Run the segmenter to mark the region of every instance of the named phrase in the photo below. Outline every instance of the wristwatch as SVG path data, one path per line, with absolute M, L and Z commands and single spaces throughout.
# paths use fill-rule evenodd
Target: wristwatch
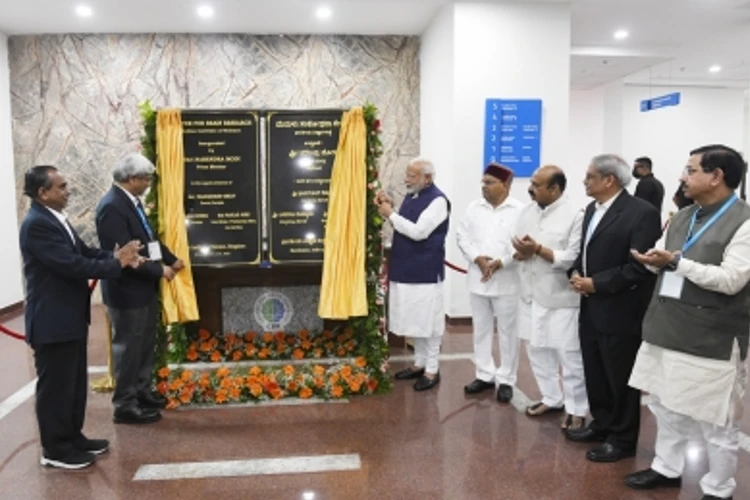
M 665 266 L 666 269 L 670 271 L 676 271 L 680 260 L 681 258 L 681 254 L 679 253 L 674 256 L 674 257 L 672 261 Z

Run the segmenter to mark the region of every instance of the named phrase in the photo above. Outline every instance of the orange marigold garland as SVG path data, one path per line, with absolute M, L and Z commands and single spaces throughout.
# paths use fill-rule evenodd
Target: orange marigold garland
M 163 368 L 158 371 L 157 391 L 167 398 L 169 410 L 189 404 L 223 404 L 268 401 L 286 397 L 334 399 L 344 398 L 356 395 L 370 395 L 378 392 L 379 383 L 368 368 L 366 359 L 358 356 L 353 363 L 330 366 L 314 365 L 262 367 L 238 368 L 222 367 L 213 371 L 200 373 L 182 368 L 171 370 Z

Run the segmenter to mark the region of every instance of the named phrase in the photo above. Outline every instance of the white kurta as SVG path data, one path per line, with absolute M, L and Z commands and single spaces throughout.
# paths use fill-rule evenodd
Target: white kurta
M 389 330 L 396 335 L 420 338 L 442 336 L 445 329 L 445 310 L 443 297 L 444 291 L 443 283 L 436 275 L 435 283 L 421 284 L 402 283 L 391 281 L 389 289 Z M 420 241 L 425 239 L 442 223 L 448 218 L 448 207 L 445 198 L 439 197 L 432 201 L 420 215 L 416 223 L 408 220 L 395 212 L 389 217 L 394 230 L 415 241 Z
M 579 254 L 583 217 L 583 211 L 574 207 L 567 197 L 563 197 L 544 209 L 533 203 L 524 208 L 520 215 L 514 236 L 521 238 L 527 235 L 553 252 L 554 259 L 551 263 L 536 255 L 530 259 L 519 263 L 521 311 L 519 329 L 521 338 L 530 342 L 532 346 L 549 348 L 565 351 L 580 351 L 578 335 L 578 317 L 580 298 L 570 287 L 567 272 Z
M 720 426 L 726 426 L 737 420 L 747 382 L 747 371 L 736 348 L 728 361 L 705 358 L 667 349 L 644 342 L 638 353 L 629 383 L 633 387 L 656 395 L 663 406 L 674 412 L 689 416 L 696 420 Z M 721 265 L 706 265 L 682 257 L 675 273 L 705 289 L 729 295 L 737 294 L 750 280 L 750 220 L 739 228 L 725 250 Z M 665 235 L 657 244 L 657 248 L 664 248 Z
M 512 257 L 514 251 L 511 240 L 522 205 L 519 201 L 509 197 L 495 208 L 483 198 L 470 203 L 457 230 L 457 243 L 468 262 L 468 284 L 472 314 L 474 351 L 477 379 L 497 384 L 515 385 L 517 374 L 519 344 L 517 322 L 517 298 L 519 281 L 516 263 Z M 483 283 L 481 269 L 474 261 L 479 255 L 502 261 L 502 267 L 487 281 Z M 499 367 L 493 356 L 495 321 L 497 325 L 500 360 Z

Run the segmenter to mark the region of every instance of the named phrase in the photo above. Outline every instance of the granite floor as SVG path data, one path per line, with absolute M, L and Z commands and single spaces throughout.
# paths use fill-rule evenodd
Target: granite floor
M 705 454 L 697 449 L 691 453 L 682 491 L 634 492 L 623 485 L 622 478 L 628 473 L 648 466 L 653 453 L 654 420 L 644 406 L 642 435 L 637 457 L 614 464 L 593 464 L 584 459 L 586 446 L 566 442 L 559 429 L 559 415 L 530 419 L 511 406 L 497 404 L 489 393 L 479 397 L 464 397 L 462 386 L 473 378 L 473 365 L 464 358 L 441 363 L 442 382 L 438 390 L 416 394 L 408 382 L 397 383 L 393 392 L 385 396 L 356 398 L 347 404 L 183 410 L 168 412 L 160 423 L 141 427 L 113 425 L 108 394 L 90 394 L 85 433 L 111 440 L 111 451 L 101 457 L 93 467 L 74 473 L 40 467 L 40 450 L 34 416 L 33 395 L 0 419 L 0 498 L 4 500 L 61 499 L 203 499 L 207 498 L 272 500 L 279 499 L 497 499 L 506 500 L 549 499 L 687 500 L 701 498 L 698 481 L 707 468 Z M 352 455 L 359 458 L 359 467 L 346 471 L 196 479 L 137 481 L 133 478 L 141 465 L 259 459 L 262 465 L 272 459 L 322 455 Z M 32 355 L 23 342 L 0 335 L 0 403 L 23 396 L 18 392 L 34 379 Z M 106 365 L 102 310 L 96 307 L 90 347 L 90 366 Z M 471 336 L 467 327 L 450 327 L 442 353 L 470 353 Z M 750 499 L 750 453 L 741 450 L 736 499 Z M 532 399 L 539 396 L 524 355 L 519 371 L 518 388 Z M 22 328 L 21 317 L 2 322 L 18 331 Z M 750 415 L 746 415 L 741 429 L 750 435 Z M 393 363 L 396 370 L 406 363 Z M 395 347 L 396 355 L 406 352 Z

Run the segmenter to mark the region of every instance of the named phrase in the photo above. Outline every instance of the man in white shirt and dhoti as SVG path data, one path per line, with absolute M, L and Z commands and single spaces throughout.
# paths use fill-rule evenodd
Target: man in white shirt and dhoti
M 530 416 L 539 416 L 551 411 L 567 411 L 562 423 L 563 429 L 577 429 L 583 427 L 588 409 L 583 363 L 578 333 L 579 295 L 570 288 L 567 272 L 579 255 L 583 216 L 583 210 L 575 206 L 564 194 L 566 179 L 564 172 L 557 166 L 544 166 L 537 170 L 531 178 L 529 192 L 534 203 L 527 205 L 521 212 L 513 241 L 520 272 L 519 334 L 527 343 L 527 350 L 533 371 L 543 399 L 527 408 L 526 413 Z M 560 367 L 562 367 L 562 391 L 560 381 Z
M 683 176 L 685 195 L 696 203 L 674 215 L 666 234 L 653 249 L 643 254 L 633 252 L 635 257 L 658 274 L 658 282 L 643 323 L 643 339 L 630 380 L 630 386 L 650 393 L 651 400 L 649 406 L 657 421 L 655 457 L 650 468 L 627 476 L 625 483 L 637 490 L 680 486 L 688 440 L 700 436 L 707 452 L 709 472 L 700 480 L 704 500 L 732 498 L 735 488 L 739 441 L 738 423 L 742 410 L 742 401 L 747 381 L 746 361 L 750 326 L 750 207 L 735 194 L 744 172 L 743 158 L 735 151 L 725 146 L 712 145 L 692 151 Z
M 496 396 L 499 402 L 508 403 L 512 398 L 517 375 L 519 342 L 517 324 L 519 280 L 512 242 L 518 216 L 523 204 L 509 195 L 513 177 L 512 170 L 502 165 L 490 164 L 485 170 L 482 180 L 482 198 L 472 202 L 468 207 L 457 231 L 457 243 L 469 263 L 468 274 L 468 284 L 472 314 L 475 365 L 476 369 L 475 380 L 463 387 L 466 394 L 475 394 L 497 387 Z M 495 332 L 495 322 L 497 322 L 501 364 L 496 365 L 493 355 Z
M 397 380 L 416 379 L 415 390 L 420 391 L 432 388 L 440 382 L 438 357 L 445 326 L 445 312 L 443 296 L 445 241 L 449 224 L 450 203 L 447 198 L 434 184 L 435 170 L 432 162 L 417 158 L 408 165 L 405 179 L 407 194 L 398 212 L 394 212 L 392 199 L 382 192 L 376 199 L 381 215 L 391 222 L 394 231 L 389 268 L 389 330 L 395 334 L 413 338 L 415 354 L 414 365 L 395 374 Z

